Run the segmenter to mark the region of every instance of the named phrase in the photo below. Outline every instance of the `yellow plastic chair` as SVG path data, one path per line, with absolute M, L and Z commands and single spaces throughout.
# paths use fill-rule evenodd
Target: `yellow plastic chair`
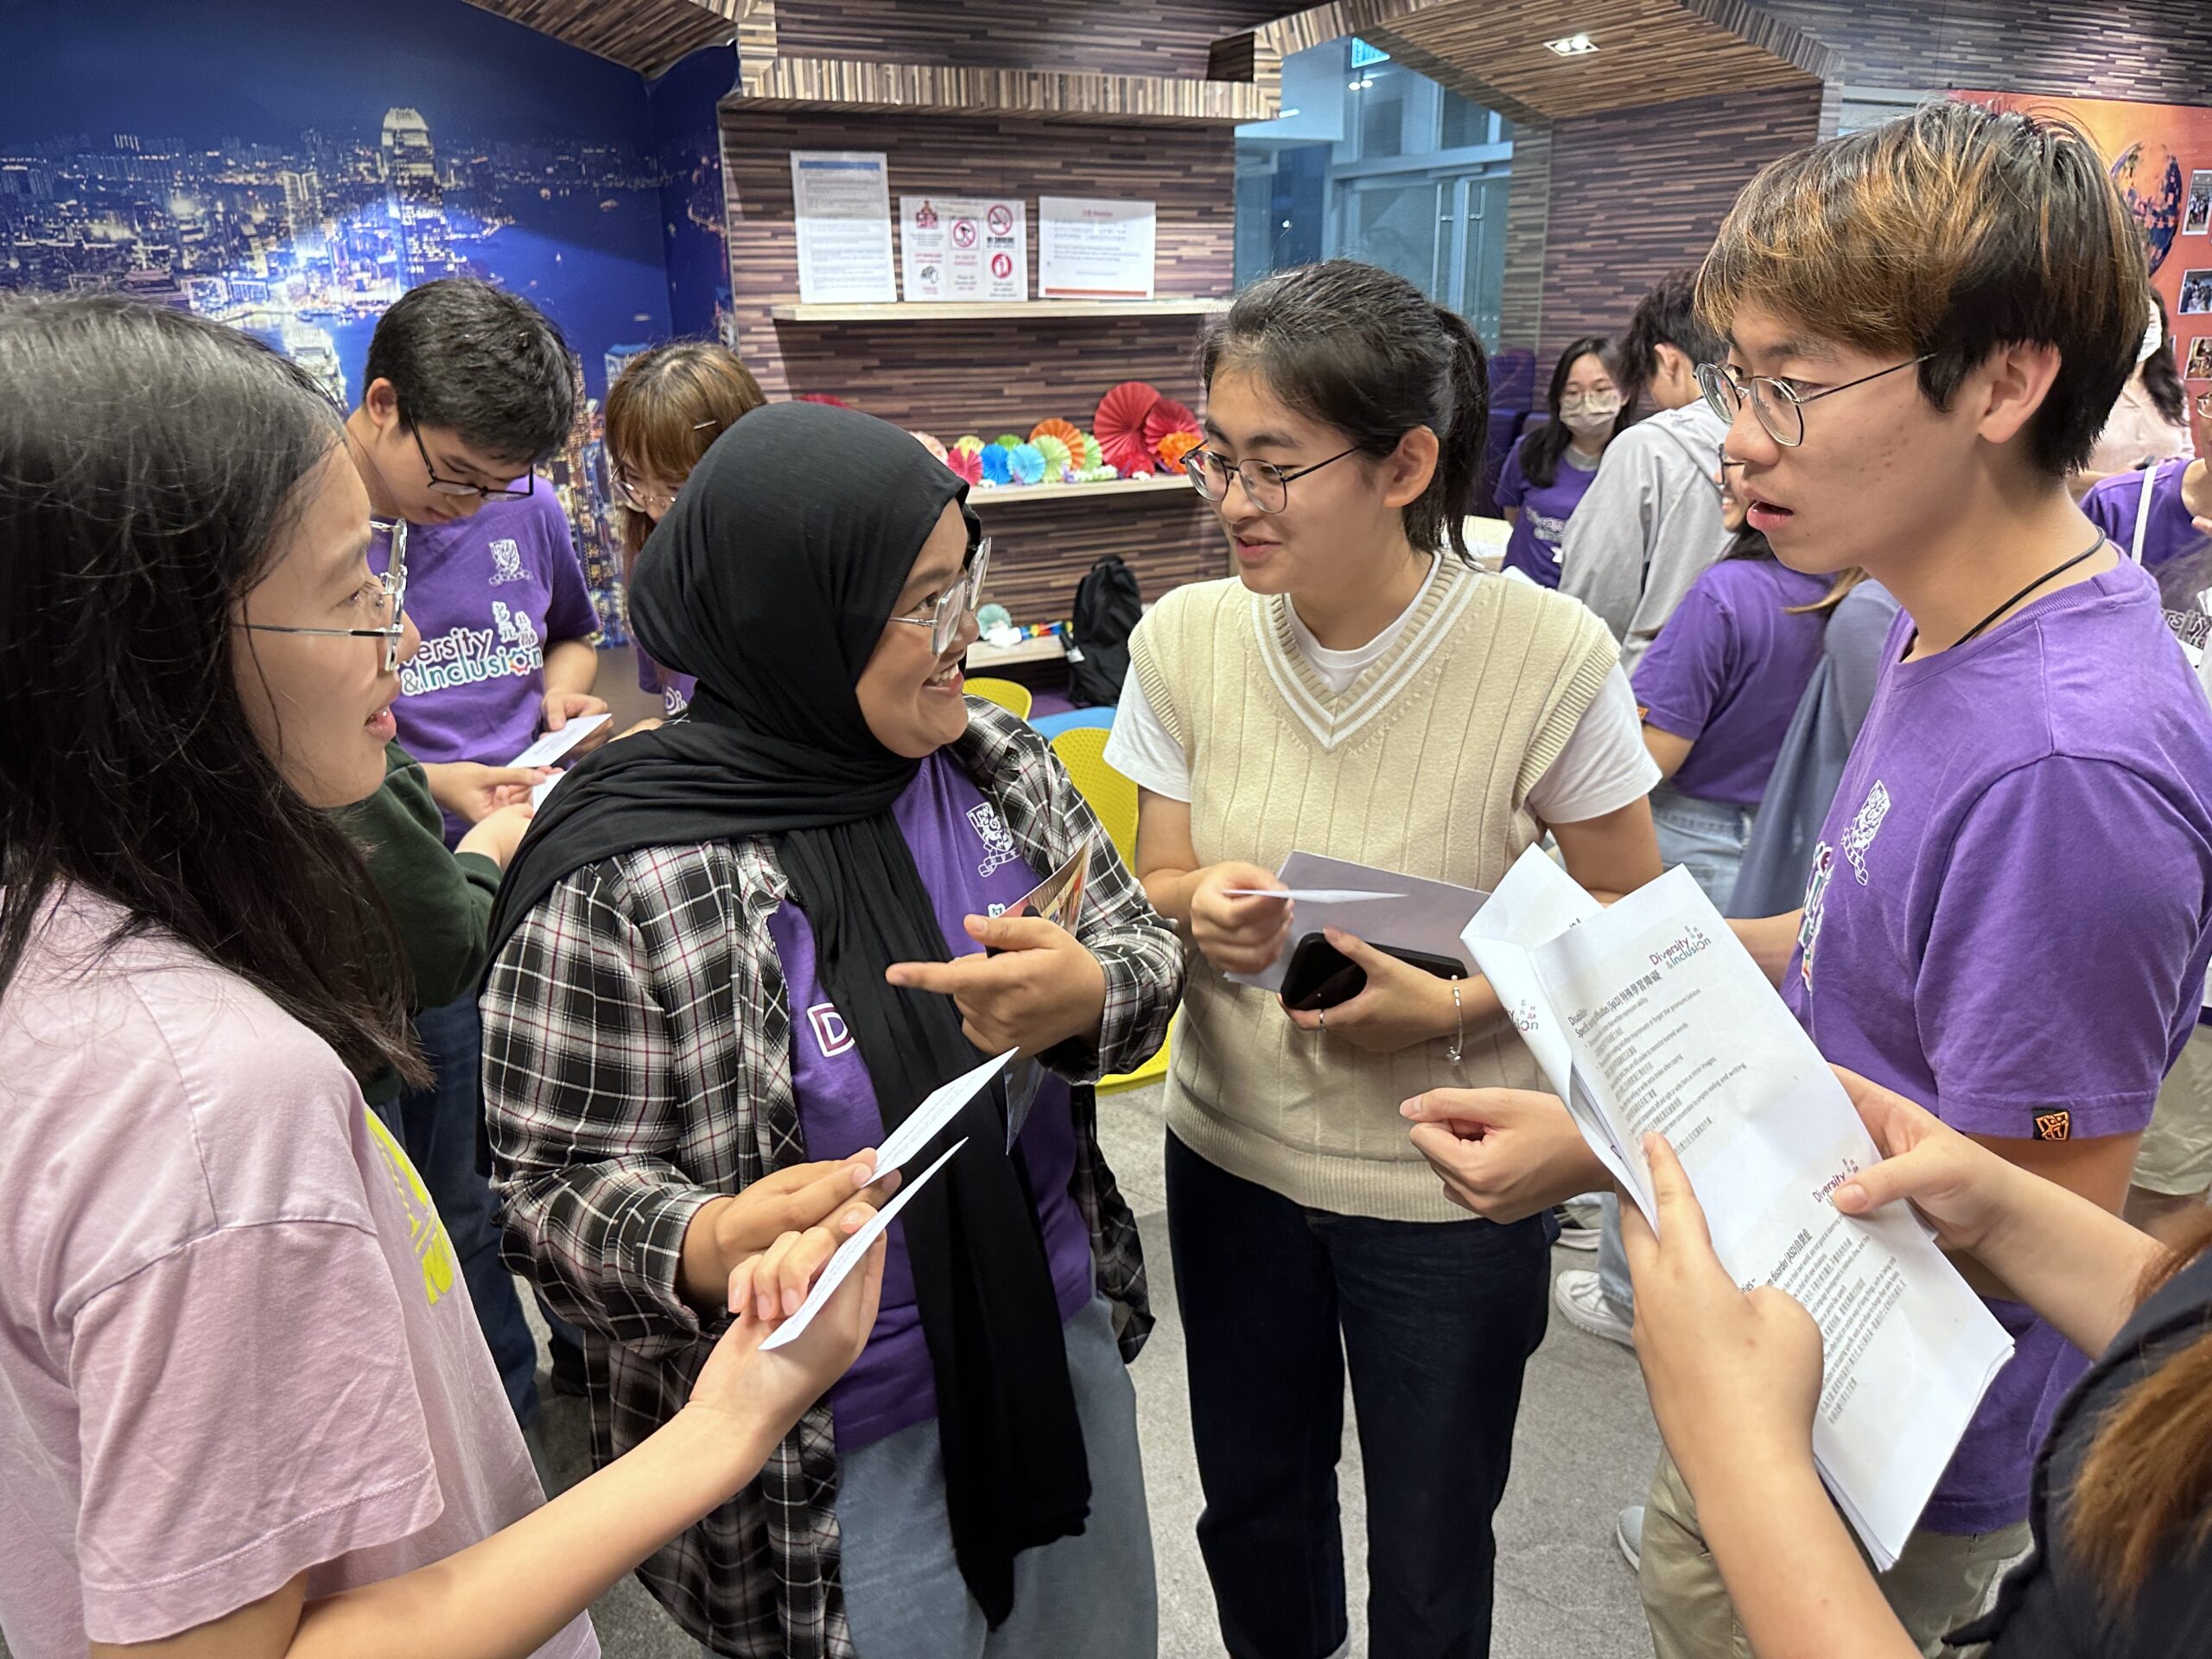
M 964 683 L 965 693 L 986 699 L 1009 711 L 1019 719 L 1027 721 L 1034 701 L 1030 690 L 1016 682 L 987 677 L 967 678 Z
M 1134 866 L 1139 798 L 1135 783 L 1105 762 L 1103 752 L 1109 731 L 1097 728 L 1078 728 L 1061 733 L 1051 740 L 1052 747 L 1106 831 L 1125 865 Z
M 1103 753 L 1109 731 L 1098 728 L 1078 728 L 1061 733 L 1051 740 L 1053 750 L 1094 811 L 1124 862 L 1133 868 L 1138 816 L 1137 790 L 1134 782 L 1106 763 Z M 1096 1087 L 1103 1094 L 1143 1087 L 1160 1079 L 1166 1071 L 1173 1027 L 1169 1038 L 1154 1054 L 1131 1072 L 1102 1077 Z

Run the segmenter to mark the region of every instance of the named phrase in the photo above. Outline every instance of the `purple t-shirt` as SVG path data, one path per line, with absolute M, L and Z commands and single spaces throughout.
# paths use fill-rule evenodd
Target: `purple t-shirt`
M 635 651 L 638 682 L 641 690 L 663 698 L 664 718 L 673 720 L 685 712 L 696 691 L 696 677 L 661 666 L 640 647 Z
M 2153 578 L 2127 563 L 2032 604 L 1980 639 L 1917 662 L 1900 661 L 1914 626 L 1902 612 L 1886 640 L 1884 671 L 1815 851 L 1799 943 L 1782 986 L 1786 1001 L 1825 1056 L 1927 1105 L 1958 1130 L 2002 1138 L 2056 1140 L 2137 1134 L 2148 1124 L 2160 1082 L 2196 1021 L 2212 937 L 2212 709 L 2165 626 Z M 1984 1532 L 2022 1519 L 2041 1421 L 2087 1361 L 2021 1303 L 1991 1303 L 2017 1343 L 1924 1512 L 1921 1524 L 1941 1534 Z
M 2142 563 L 2149 569 L 2205 545 L 2206 537 L 2194 528 L 2191 513 L 2183 501 L 2182 481 L 2191 459 L 2184 456 L 2159 463 L 2152 471 L 2148 518 L 2143 524 Z M 2144 474 L 2140 469 L 2101 479 L 2085 493 L 2081 505 L 2084 513 L 2131 557 L 2143 501 Z
M 946 750 L 928 758 L 893 809 L 954 957 L 981 950 L 963 931 L 965 917 L 1012 906 L 1043 879 L 1023 861 L 995 810 Z M 786 904 L 769 918 L 769 930 L 787 982 L 792 1031 L 793 1086 L 809 1159 L 836 1160 L 881 1143 L 886 1131 L 871 1078 L 849 1033 L 817 977 L 816 941 L 804 912 Z M 936 1416 L 934 1382 L 900 1223 L 891 1229 L 879 1315 L 863 1354 L 829 1395 L 839 1449 L 846 1453 Z M 1088 1229 L 1069 1192 L 1076 1154 L 1070 1091 L 1065 1081 L 1040 1069 L 1041 1079 L 1020 1135 L 1063 1321 L 1082 1309 L 1093 1294 Z M 1001 1155 L 999 1148 L 971 1145 L 963 1157 Z
M 1500 508 L 1519 507 L 1521 516 L 1513 527 L 1503 561 L 1507 567 L 1518 569 L 1545 588 L 1557 588 L 1560 579 L 1560 547 L 1567 521 L 1596 476 L 1596 466 L 1579 467 L 1571 449 L 1560 455 L 1552 485 L 1539 487 L 1530 484 L 1522 468 L 1522 451 L 1534 433 L 1517 438 L 1505 461 L 1494 495 Z
M 519 500 L 488 502 L 474 515 L 445 525 L 408 525 L 406 609 L 422 636 L 421 648 L 400 670 L 402 694 L 394 709 L 402 746 L 424 763 L 468 761 L 503 766 L 533 741 L 543 716 L 544 651 L 553 643 L 590 637 L 600 629 L 564 512 L 551 486 L 541 479 L 533 495 Z M 447 814 L 447 842 L 455 843 L 469 825 Z M 379 543 L 371 553 L 374 568 L 383 569 L 389 550 Z
M 1791 613 L 1789 607 L 1817 603 L 1832 584 L 1829 577 L 1804 575 L 1765 557 L 1725 560 L 1702 571 L 1636 667 L 1632 685 L 1646 723 L 1694 744 L 1689 755 L 1669 781 L 1676 791 L 1700 799 L 1751 809 L 1759 805 L 1784 736 L 1821 655 L 1826 618 L 1819 613 Z

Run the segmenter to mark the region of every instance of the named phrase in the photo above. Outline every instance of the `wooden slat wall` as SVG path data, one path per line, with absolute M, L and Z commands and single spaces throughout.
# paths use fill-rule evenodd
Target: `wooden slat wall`
M 1837 59 L 1829 78 L 1845 85 L 1937 90 L 1953 86 L 2184 104 L 2212 103 L 2212 6 L 2202 0 L 1946 0 L 1931 7 L 1925 0 L 1758 0 L 1748 7 L 1814 35 L 1834 49 Z
M 471 3 L 648 75 L 658 74 L 691 51 L 705 46 L 728 42 L 736 36 L 740 0 L 469 0 Z
M 1160 296 L 1226 296 L 1233 283 L 1233 137 L 1224 129 L 1079 128 L 1028 119 L 942 116 L 894 124 L 846 114 L 759 114 L 725 105 L 722 119 L 724 180 L 738 348 L 772 396 L 812 392 L 836 396 L 880 417 L 950 440 L 969 431 L 988 439 L 1056 415 L 1089 428 L 1100 394 L 1120 380 L 1144 379 L 1195 408 L 1200 395 L 1192 359 L 1203 318 L 982 322 L 774 323 L 767 308 L 798 299 L 789 155 L 795 149 L 888 150 L 893 192 L 1006 195 L 1030 202 L 1031 291 L 1035 288 L 1035 197 L 1043 194 L 1149 199 L 1158 203 L 1157 283 Z M 1219 533 L 1193 497 L 1139 495 L 1083 503 L 995 505 L 987 511 L 1003 573 L 993 584 L 1020 620 L 1059 616 L 1077 578 L 1105 550 L 1128 556 L 1151 597 L 1183 581 L 1224 573 Z
M 1285 8 L 1279 0 L 1117 0 L 1114 4 L 1037 4 L 1034 0 L 778 0 L 779 51 L 788 56 L 1203 79 L 1206 76 L 1210 45 L 1217 38 L 1269 21 Z
M 832 111 L 933 117 L 944 111 L 1015 112 L 1050 119 L 1090 123 L 1128 122 L 1147 124 L 1228 124 L 1272 118 L 1279 107 L 1277 91 L 1251 84 L 1130 74 L 1102 74 L 779 55 L 769 60 L 741 66 L 745 102 L 757 111 Z
M 1585 332 L 1618 333 L 1649 283 L 1672 268 L 1700 262 L 1736 194 L 1764 162 L 1818 137 L 1822 90 L 1816 85 L 1703 99 L 1559 121 L 1553 126 L 1552 189 L 1548 226 L 1539 364 L 1548 368 L 1550 355 Z
M 1536 347 L 1541 340 L 1546 250 L 1553 184 L 1551 125 L 1547 122 L 1516 126 L 1506 226 L 1506 250 L 1501 295 L 1500 343 L 1503 347 Z

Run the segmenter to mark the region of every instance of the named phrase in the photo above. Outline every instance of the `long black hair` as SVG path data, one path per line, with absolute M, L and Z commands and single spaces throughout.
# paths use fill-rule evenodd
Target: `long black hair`
M 2164 419 L 2175 425 L 2186 423 L 2185 392 L 2176 365 L 2173 337 L 2170 321 L 2161 296 L 2152 289 L 2150 296 L 2160 331 L 2158 348 L 2141 365 L 2140 376 L 2145 390 Z
M 1429 300 L 1404 278 L 1375 265 L 1333 259 L 1277 273 L 1245 289 L 1200 346 L 1200 378 L 1208 388 L 1223 365 L 1254 368 L 1281 401 L 1300 414 L 1343 431 L 1364 454 L 1379 459 L 1393 454 L 1407 432 L 1425 425 L 1435 433 L 1440 448 L 1436 467 L 1427 491 L 1402 510 L 1405 532 L 1415 548 L 1435 553 L 1447 545 L 1464 561 L 1468 559 L 1462 522 L 1471 511 L 1482 470 L 1489 409 L 1488 370 L 1481 341 L 1462 317 Z
M 1575 435 L 1563 422 L 1561 410 L 1566 385 L 1574 365 L 1586 356 L 1597 356 L 1610 377 L 1615 374 L 1613 346 L 1606 337 L 1589 334 L 1574 340 L 1560 354 L 1552 374 L 1548 397 L 1548 421 L 1528 435 L 1521 444 L 1521 470 L 1529 483 L 1539 488 L 1549 487 L 1555 480 L 1561 457 Z M 1630 399 L 1624 395 L 1606 442 L 1625 429 L 1630 419 Z
M 358 1076 L 394 1065 L 410 1080 L 426 1077 L 407 1038 L 404 965 L 360 856 L 331 818 L 293 791 L 255 737 L 238 690 L 234 607 L 263 575 L 304 506 L 302 486 L 342 443 L 341 416 L 301 369 L 243 334 L 197 317 L 105 296 L 0 303 L 0 986 L 3 995 L 21 966 L 51 895 L 73 887 L 105 897 L 127 912 L 118 936 L 164 931 L 245 979 L 329 1044 Z

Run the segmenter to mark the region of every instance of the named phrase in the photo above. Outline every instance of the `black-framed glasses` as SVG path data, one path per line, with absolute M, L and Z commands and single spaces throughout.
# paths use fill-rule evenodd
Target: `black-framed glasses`
M 1785 379 L 1770 376 L 1738 377 L 1734 371 L 1714 362 L 1698 365 L 1696 378 L 1707 404 L 1720 419 L 1730 424 L 1747 396 L 1761 426 L 1777 445 L 1785 448 L 1801 447 L 1804 438 L 1804 405 L 1928 361 L 1935 353 L 1924 353 L 1869 375 L 1812 393 L 1801 393 Z
M 1205 447 L 1192 449 L 1184 458 L 1183 466 L 1197 491 L 1211 503 L 1224 500 L 1232 480 L 1241 479 L 1252 504 L 1263 513 L 1279 513 L 1287 508 L 1288 484 L 1358 451 L 1356 445 L 1323 461 L 1287 472 L 1270 463 L 1249 459 L 1236 463 Z
M 963 620 L 978 608 L 992 543 L 986 537 L 981 539 L 963 570 L 932 605 L 918 608 L 918 613 L 893 617 L 893 621 L 931 628 L 932 652 L 940 657 L 948 649 Z
M 389 539 L 391 550 L 386 571 L 374 582 L 377 593 L 375 614 L 380 619 L 375 626 L 351 628 L 316 627 L 248 623 L 242 625 L 249 631 L 332 638 L 379 638 L 384 639 L 383 666 L 385 673 L 397 672 L 405 626 L 404 601 L 407 579 L 405 564 L 406 524 L 405 520 L 373 518 L 368 521 L 372 534 Z
M 437 474 L 417 428 L 410 428 L 410 432 L 425 467 L 429 489 L 443 495 L 505 500 L 526 499 L 534 493 L 535 478 L 534 468 L 525 474 L 527 484 L 521 489 L 487 486 L 474 483 L 441 478 Z

